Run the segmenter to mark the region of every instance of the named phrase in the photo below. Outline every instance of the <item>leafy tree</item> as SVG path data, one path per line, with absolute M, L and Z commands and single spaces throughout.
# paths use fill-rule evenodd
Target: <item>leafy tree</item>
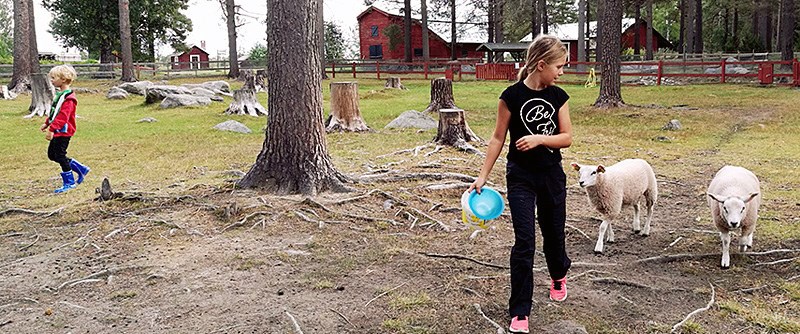
M 248 59 L 251 63 L 258 64 L 263 64 L 267 61 L 268 53 L 267 47 L 261 43 L 257 43 L 250 50 Z
M 101 62 L 112 62 L 112 50 L 119 49 L 119 34 L 118 5 L 116 1 L 76 0 L 43 0 L 43 5 L 56 19 L 50 23 L 50 29 L 56 39 L 66 46 L 99 51 Z M 182 46 L 187 33 L 191 30 L 191 20 L 179 11 L 188 9 L 188 0 L 143 0 L 130 2 L 130 12 L 133 56 L 136 61 L 146 60 L 151 61 L 155 59 L 155 48 L 161 44 L 168 44 L 177 49 Z
M 332 22 L 325 22 L 325 59 L 329 60 L 336 59 L 340 59 L 344 58 L 345 48 L 343 34 L 340 28 L 336 23 Z
M 8 24 L 0 25 L 0 63 L 10 63 L 12 59 L 13 47 L 13 26 Z M 10 0 L 0 0 L 0 21 L 5 22 L 12 22 L 12 6 Z
M 389 50 L 395 50 L 397 46 L 403 44 L 403 37 L 402 28 L 396 24 L 392 24 L 383 29 L 383 34 L 389 38 Z

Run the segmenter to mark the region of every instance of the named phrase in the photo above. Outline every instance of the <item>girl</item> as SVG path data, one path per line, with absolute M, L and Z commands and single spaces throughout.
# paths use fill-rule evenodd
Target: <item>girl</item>
M 569 97 L 565 91 L 553 84 L 563 73 L 563 67 L 566 63 L 567 50 L 557 37 L 540 35 L 528 46 L 525 66 L 520 69 L 517 82 L 506 89 L 500 96 L 495 130 L 489 143 L 486 157 L 479 176 L 469 189 L 475 189 L 479 193 L 504 146 L 507 131 L 511 136 L 506 170 L 507 194 L 515 237 L 515 242 L 510 254 L 511 292 L 509 303 L 509 314 L 512 319 L 508 330 L 513 333 L 528 333 L 528 319 L 532 305 L 533 276 L 532 272 L 535 249 L 535 215 L 537 211 L 543 240 L 543 248 L 551 280 L 550 300 L 563 301 L 567 298 L 566 274 L 571 264 L 565 250 L 566 177 L 561 165 L 561 148 L 569 147 L 572 142 L 572 129 L 567 101 Z

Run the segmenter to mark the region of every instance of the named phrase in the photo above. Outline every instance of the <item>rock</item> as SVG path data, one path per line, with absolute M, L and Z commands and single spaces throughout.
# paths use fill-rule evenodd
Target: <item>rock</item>
M 71 88 L 72 91 L 76 93 L 87 94 L 96 94 L 100 92 L 99 90 L 91 88 L 87 88 L 78 87 L 74 88 Z
M 119 87 L 116 86 L 111 88 L 108 92 L 106 96 L 107 99 L 112 99 L 116 100 L 121 99 L 126 99 L 129 95 L 128 91 L 125 90 Z
M 220 102 L 225 100 L 220 96 L 219 96 L 214 92 L 205 88 L 200 87 L 196 87 L 194 88 L 190 88 L 190 92 L 191 91 L 193 95 L 198 96 L 208 97 L 211 100 Z
M 559 334 L 589 334 L 585 328 L 585 327 L 576 322 L 572 321 L 564 320 L 560 320 L 562 321 L 557 321 L 548 325 L 543 329 L 542 333 Z
M 670 120 L 667 124 L 662 127 L 662 130 L 673 131 L 681 130 L 682 128 L 680 121 L 676 119 Z
M 229 83 L 225 81 L 211 81 L 209 82 L 205 82 L 201 85 L 205 88 L 214 91 L 220 91 L 226 93 L 231 93 L 231 91 Z
M 241 133 L 250 133 L 252 132 L 248 127 L 241 123 L 234 120 L 229 120 L 217 125 L 213 128 L 222 131 L 229 131 Z
M 669 137 L 663 136 L 656 136 L 653 140 L 661 142 L 666 142 L 668 143 L 672 141 L 673 140 Z
M 157 122 L 157 119 L 150 117 L 146 117 L 137 121 L 137 123 L 150 123 Z
M 180 94 L 191 95 L 192 93 L 188 88 L 176 86 L 164 85 L 154 85 L 156 86 L 151 86 L 146 89 L 146 96 L 145 103 L 150 104 L 155 103 L 161 101 L 166 98 L 170 94 Z
M 168 94 L 164 99 L 159 106 L 159 108 L 164 109 L 180 107 L 195 106 L 206 106 L 210 104 L 211 100 L 207 97 L 191 95 L 181 94 Z
M 410 110 L 403 113 L 395 119 L 385 126 L 385 128 L 410 128 L 431 129 L 435 129 L 439 126 L 437 120 L 423 113 L 414 110 Z
M 120 88 L 132 94 L 141 95 L 145 95 L 147 88 L 155 85 L 149 81 L 140 81 L 138 82 L 124 83 L 118 86 Z

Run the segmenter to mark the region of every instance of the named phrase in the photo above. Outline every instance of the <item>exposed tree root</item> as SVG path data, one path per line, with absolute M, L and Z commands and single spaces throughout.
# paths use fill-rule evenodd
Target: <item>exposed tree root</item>
M 481 261 L 470 257 L 458 254 L 443 254 L 431 253 L 421 252 L 420 254 L 431 257 L 440 258 L 453 258 L 457 259 L 466 260 L 485 266 L 500 269 L 510 269 L 510 267 Z
M 452 179 L 470 183 L 474 182 L 476 178 L 465 174 L 445 172 L 447 173 L 414 173 L 382 175 L 364 175 L 358 178 L 357 181 L 366 183 L 371 182 L 395 182 L 404 181 L 427 180 L 439 180 Z
M 368 305 L 382 296 L 383 296 L 394 290 L 398 289 L 406 284 L 408 282 L 404 282 L 399 285 L 382 293 L 373 298 L 364 305 L 364 307 L 367 307 Z
M 715 301 L 715 289 L 713 285 L 709 282 L 711 289 L 711 297 L 708 304 L 704 307 L 693 311 L 686 316 L 683 320 L 675 324 L 671 329 L 671 333 L 673 333 L 683 325 L 687 321 L 693 316 L 699 313 L 706 311 L 711 308 Z
M 287 311 L 285 310 L 284 312 L 290 319 L 296 332 L 299 334 L 303 334 L 303 332 L 300 326 L 293 315 Z
M 44 211 L 38 211 L 30 210 L 22 208 L 8 208 L 0 211 L 0 217 L 7 215 L 15 214 L 42 215 L 41 218 L 45 218 L 61 213 L 65 207 L 61 207 L 50 212 Z
M 479 314 L 497 329 L 497 333 L 499 334 L 501 333 L 505 333 L 505 328 L 500 325 L 487 316 L 486 315 L 482 310 L 480 304 L 477 303 L 473 304 L 473 305 Z
M 643 284 L 635 282 L 623 280 L 611 277 L 602 277 L 600 278 L 593 278 L 590 280 L 594 283 L 609 284 L 614 284 L 647 289 L 656 290 L 656 288 Z

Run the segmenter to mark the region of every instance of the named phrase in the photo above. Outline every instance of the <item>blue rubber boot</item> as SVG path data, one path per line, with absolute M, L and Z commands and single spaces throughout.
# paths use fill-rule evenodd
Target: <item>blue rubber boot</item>
M 60 193 L 65 192 L 76 187 L 76 182 L 75 184 L 74 176 L 72 171 L 69 171 L 65 172 L 61 172 L 60 174 L 62 178 L 63 183 L 62 187 L 55 190 L 54 192 L 56 193 Z
M 73 158 L 70 162 L 70 166 L 72 170 L 76 173 L 78 177 L 76 181 L 77 184 L 81 184 L 83 181 L 85 176 L 89 173 L 91 169 L 87 166 L 84 165 L 80 163 L 74 159 Z

